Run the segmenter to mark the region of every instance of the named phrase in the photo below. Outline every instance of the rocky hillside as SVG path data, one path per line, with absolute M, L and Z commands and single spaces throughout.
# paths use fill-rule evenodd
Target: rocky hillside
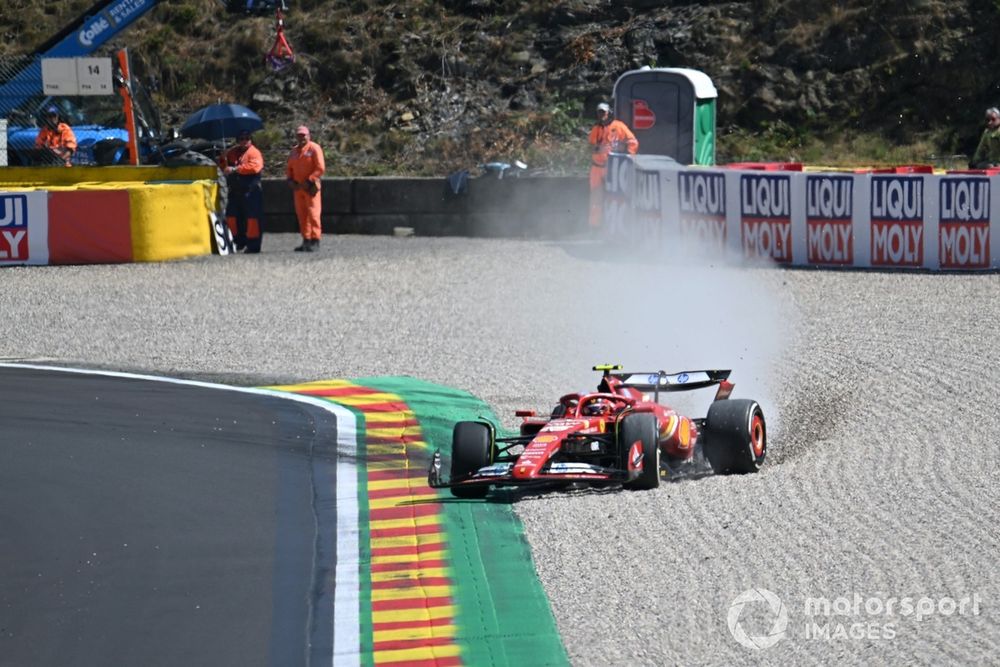
M 562 173 L 584 172 L 587 154 L 581 147 L 595 103 L 607 96 L 620 73 L 644 65 L 693 67 L 709 73 L 719 90 L 719 161 L 764 159 L 835 163 L 909 162 L 973 150 L 985 107 L 998 103 L 999 3 L 986 0 L 751 0 L 743 2 L 688 2 L 664 0 L 408 0 L 400 3 L 363 0 L 287 0 L 286 33 L 298 57 L 292 66 L 274 73 L 263 60 L 274 39 L 275 17 L 228 11 L 224 0 L 164 0 L 117 40 L 157 85 L 156 98 L 167 124 L 179 125 L 190 111 L 219 99 L 246 104 L 260 113 L 267 125 L 257 138 L 272 171 L 280 167 L 295 124 L 308 123 L 327 152 L 330 172 L 345 174 L 442 174 L 489 159 L 521 157 L 532 166 Z M 89 0 L 7 0 L 0 11 L 5 53 L 28 52 L 93 2 Z

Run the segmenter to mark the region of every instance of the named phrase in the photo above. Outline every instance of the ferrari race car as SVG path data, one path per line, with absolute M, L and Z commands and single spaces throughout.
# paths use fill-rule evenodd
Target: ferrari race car
M 766 425 L 761 406 L 754 400 L 729 398 L 735 385 L 728 380 L 731 370 L 706 370 L 677 373 L 655 372 L 621 372 L 621 365 L 600 365 L 593 368 L 603 373 L 596 392 L 565 394 L 548 417 L 537 416 L 534 410 L 518 410 L 515 414 L 523 419 L 518 436 L 498 437 L 495 426 L 485 421 L 461 421 L 454 426 L 449 479 L 443 479 L 441 451 L 435 451 L 428 474 L 428 484 L 434 488 L 449 488 L 454 496 L 462 498 L 483 498 L 493 486 L 564 483 L 621 484 L 628 489 L 651 489 L 659 487 L 661 468 L 672 470 L 691 464 L 699 451 L 717 474 L 751 473 L 760 470 L 766 455 Z M 660 393 L 700 389 L 719 385 L 705 418 L 689 418 L 658 402 Z

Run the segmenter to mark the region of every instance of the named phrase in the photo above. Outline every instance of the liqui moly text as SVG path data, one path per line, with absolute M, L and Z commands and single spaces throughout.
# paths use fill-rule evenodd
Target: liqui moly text
M 983 177 L 973 178 L 942 178 L 940 182 L 939 201 L 939 255 L 940 267 L 944 269 L 984 269 L 990 267 L 990 179 Z
M 792 262 L 790 179 L 788 175 L 743 174 L 740 179 L 741 229 L 742 247 L 746 257 L 768 257 L 783 263 Z
M 28 244 L 28 226 L 27 199 L 25 195 L 0 195 L 0 262 L 24 262 L 29 259 Z
M 681 235 L 687 238 L 692 238 L 708 246 L 720 249 L 724 249 L 726 238 L 726 199 L 725 176 L 719 173 L 690 173 L 680 172 L 678 183 L 679 217 Z
M 920 267 L 923 263 L 924 221 L 923 178 L 918 176 L 872 176 L 871 184 L 871 264 L 875 266 Z
M 634 173 L 634 187 L 633 205 L 640 240 L 645 239 L 662 241 L 662 205 L 660 185 L 660 173 L 656 171 L 648 171 L 636 169 Z
M 817 175 L 806 177 L 806 188 L 807 260 L 810 264 L 823 265 L 853 265 L 853 176 L 839 176 Z

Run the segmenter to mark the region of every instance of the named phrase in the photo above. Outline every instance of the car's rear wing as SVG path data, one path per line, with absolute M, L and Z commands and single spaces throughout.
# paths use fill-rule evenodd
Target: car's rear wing
M 634 388 L 643 392 L 654 392 L 657 396 L 661 392 L 689 391 L 709 387 L 716 385 L 721 385 L 718 398 L 725 398 L 732 390 L 732 384 L 727 381 L 732 371 L 728 369 L 686 371 L 675 373 L 668 373 L 664 371 L 636 372 L 611 372 L 623 370 L 620 365 L 597 365 L 592 369 L 602 371 L 605 377 L 610 376 L 619 379 L 623 385 Z

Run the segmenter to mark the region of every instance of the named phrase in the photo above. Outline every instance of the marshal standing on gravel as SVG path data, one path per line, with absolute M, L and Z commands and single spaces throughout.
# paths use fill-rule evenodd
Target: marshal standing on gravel
M 286 175 L 289 186 L 293 191 L 295 209 L 303 242 L 295 251 L 313 252 L 319 249 L 321 234 L 321 178 L 325 170 L 324 154 L 320 146 L 311 140 L 309 130 L 306 126 L 301 126 L 296 129 L 296 144 L 292 149 L 288 159 Z
M 226 209 L 226 222 L 233 236 L 237 250 L 243 250 L 247 253 L 259 253 L 261 249 L 262 235 L 261 217 L 262 213 L 262 194 L 261 175 L 264 165 L 262 154 L 252 143 L 251 134 L 247 131 L 241 131 L 237 137 L 237 144 L 226 152 L 224 158 L 224 171 L 228 178 L 229 197 Z

